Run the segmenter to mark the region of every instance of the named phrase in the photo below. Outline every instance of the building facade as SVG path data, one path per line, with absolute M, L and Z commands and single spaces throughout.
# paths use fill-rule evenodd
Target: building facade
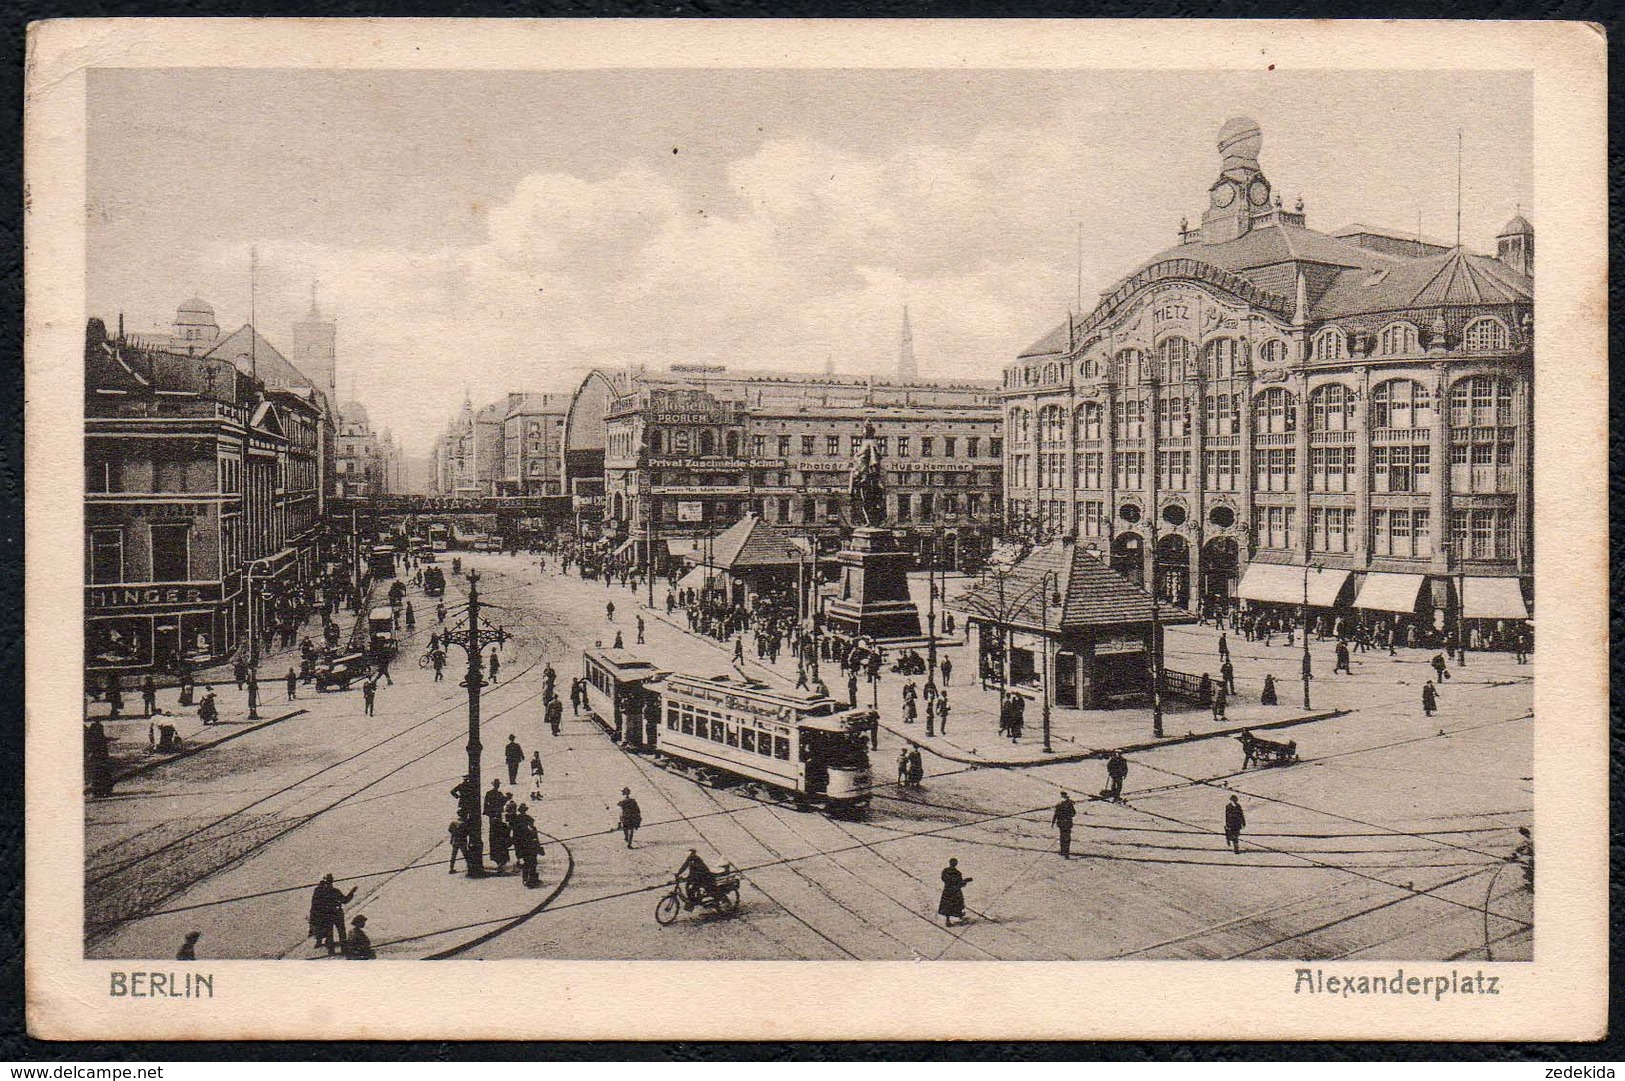
M 352 400 L 339 407 L 336 443 L 334 494 L 342 499 L 362 499 L 390 493 L 391 489 L 388 482 L 386 448 L 378 435 L 372 430 L 367 412 L 360 402 Z
M 1006 490 L 1011 529 L 1039 540 L 1071 535 L 1136 581 L 1154 580 L 1163 596 L 1184 606 L 1237 600 L 1386 612 L 1438 630 L 1450 619 L 1511 620 L 1525 617 L 1532 599 L 1532 312 L 1533 230 L 1520 214 L 1505 226 L 1494 258 L 1360 225 L 1330 234 L 1307 229 L 1302 205 L 1285 211 L 1257 161 L 1262 137 L 1252 120 L 1230 120 L 1220 132 L 1221 168 L 1200 225 L 1182 223 L 1178 242 L 1108 290 L 1093 310 L 1058 327 L 1006 368 L 1001 393 L 1007 435 Z
M 575 394 L 566 426 L 566 462 L 589 464 L 601 454 L 606 532 L 627 539 L 702 537 L 724 529 L 750 514 L 804 536 L 834 537 L 851 525 L 847 496 L 851 461 L 871 425 L 886 463 L 887 525 L 912 536 L 922 551 L 941 543 L 944 563 L 989 542 L 1000 522 L 1003 431 L 993 383 L 884 383 L 847 377 L 734 372 L 712 365 L 674 365 L 664 373 L 641 368 L 591 371 Z
M 510 393 L 502 428 L 502 471 L 496 486 L 496 494 L 506 496 L 562 496 L 563 442 L 564 421 L 569 408 L 570 396 L 566 394 L 540 394 Z
M 324 504 L 327 402 L 316 388 L 298 385 L 298 372 L 248 327 L 221 342 L 217 332 L 155 345 L 109 335 L 100 319 L 87 323 L 85 430 L 86 669 L 93 674 L 136 674 L 218 663 L 240 649 L 252 629 L 265 628 L 278 601 L 319 574 L 319 544 Z M 237 347 L 246 343 L 252 358 L 265 361 L 259 377 L 235 361 Z

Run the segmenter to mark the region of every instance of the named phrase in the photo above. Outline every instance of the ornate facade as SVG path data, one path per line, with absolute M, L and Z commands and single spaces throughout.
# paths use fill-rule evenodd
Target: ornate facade
M 1006 368 L 1000 397 L 1005 410 L 1007 511 L 1013 528 L 1042 539 L 1073 535 L 1135 581 L 1153 577 L 1165 598 L 1189 606 L 1242 600 L 1395 613 L 1439 629 L 1452 619 L 1510 620 L 1524 617 L 1532 600 L 1532 226 L 1519 214 L 1503 229 L 1495 258 L 1358 225 L 1331 235 L 1306 228 L 1302 202 L 1286 211 L 1257 162 L 1262 137 L 1252 120 L 1227 122 L 1220 134 L 1221 170 L 1200 225 L 1181 224 L 1179 242 L 1115 285 L 1093 310 L 1058 327 Z

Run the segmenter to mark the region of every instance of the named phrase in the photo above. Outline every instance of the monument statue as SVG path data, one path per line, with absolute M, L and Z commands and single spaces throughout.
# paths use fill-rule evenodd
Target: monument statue
M 849 491 L 849 498 L 854 524 L 877 528 L 883 526 L 885 519 L 885 506 L 881 457 L 876 442 L 874 424 L 866 424 L 863 442 L 853 459 Z

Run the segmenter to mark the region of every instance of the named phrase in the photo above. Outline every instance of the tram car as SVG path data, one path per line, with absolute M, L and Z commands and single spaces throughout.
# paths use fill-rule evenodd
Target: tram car
M 748 793 L 773 800 L 792 799 L 799 805 L 817 807 L 831 813 L 853 813 L 869 803 L 871 783 L 869 749 L 877 728 L 877 715 L 870 709 L 847 709 L 827 697 L 796 690 L 775 690 L 766 684 L 731 673 L 712 677 L 672 674 L 649 689 L 661 697 L 662 715 L 658 749 L 674 770 L 711 785 L 744 781 Z
M 445 575 L 443 569 L 436 564 L 426 562 L 423 568 L 422 586 L 425 596 L 438 599 L 444 595 L 446 587 Z
M 660 698 L 648 688 L 650 684 L 668 674 L 649 661 L 626 649 L 594 648 L 583 651 L 583 664 L 589 714 L 624 745 L 635 750 L 653 750 L 659 732 Z
M 396 577 L 396 549 L 391 545 L 380 544 L 372 547 L 369 553 L 368 560 L 369 572 L 378 579 L 392 578 Z

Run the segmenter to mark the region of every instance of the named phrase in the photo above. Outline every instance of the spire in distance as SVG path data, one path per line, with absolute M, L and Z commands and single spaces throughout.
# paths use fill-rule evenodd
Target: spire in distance
M 912 332 L 907 304 L 903 308 L 903 314 L 897 373 L 899 380 L 906 383 L 916 381 L 918 376 Z

